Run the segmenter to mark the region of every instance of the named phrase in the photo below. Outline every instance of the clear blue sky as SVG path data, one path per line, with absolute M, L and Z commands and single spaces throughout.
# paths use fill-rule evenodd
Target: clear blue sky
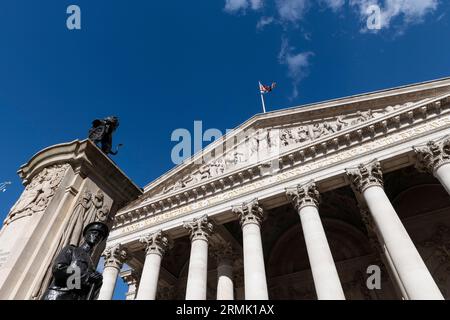
M 381 31 L 367 31 L 364 11 L 367 0 L 243 0 L 185 1 L 27 0 L 2 0 L 0 4 L 0 181 L 11 181 L 12 185 L 0 197 L 0 219 L 4 217 L 23 189 L 15 171 L 36 152 L 53 144 L 85 138 L 92 119 L 116 114 L 122 122 L 113 140 L 125 144 L 114 161 L 139 185 L 143 186 L 172 167 L 170 152 L 175 143 L 170 140 L 171 132 L 179 127 L 193 131 L 193 120 L 202 120 L 204 129 L 217 128 L 223 132 L 228 128 L 233 128 L 261 110 L 257 81 L 277 82 L 277 89 L 266 98 L 268 110 L 272 110 L 443 77 L 450 75 L 450 35 L 448 2 L 443 0 L 388 1 L 378 0 L 382 15 Z M 66 9 L 71 3 L 81 7 L 81 30 L 69 31 L 66 27 Z M 115 298 L 123 298 L 124 287 L 120 280 Z

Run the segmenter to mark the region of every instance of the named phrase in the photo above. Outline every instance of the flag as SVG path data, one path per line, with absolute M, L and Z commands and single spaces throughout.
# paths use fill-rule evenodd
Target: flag
M 259 89 L 261 94 L 264 94 L 270 92 L 275 88 L 276 84 L 275 82 L 271 82 L 273 83 L 270 85 L 263 85 L 260 81 L 259 84 Z

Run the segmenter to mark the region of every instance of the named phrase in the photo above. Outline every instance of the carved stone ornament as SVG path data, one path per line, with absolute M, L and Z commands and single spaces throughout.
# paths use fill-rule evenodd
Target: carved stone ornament
M 303 185 L 299 185 L 293 188 L 286 189 L 286 193 L 288 197 L 294 205 L 294 206 L 299 212 L 303 207 L 307 206 L 311 206 L 318 207 L 320 200 L 320 194 L 314 182 L 309 182 Z
M 65 173 L 69 166 L 67 163 L 63 165 L 56 165 L 45 168 L 37 175 L 36 175 L 26 187 L 23 193 L 11 209 L 4 222 L 5 226 L 13 221 L 23 217 L 30 216 L 37 213 L 43 212 L 48 206 L 63 178 Z
M 112 267 L 116 268 L 120 270 L 121 269 L 123 265 L 129 258 L 129 254 L 127 249 L 120 244 L 111 247 L 107 247 L 102 254 L 104 258 L 104 266 L 107 267 Z
M 407 107 L 413 104 L 411 101 L 402 105 L 388 106 L 383 109 L 375 110 L 357 111 L 353 113 L 315 121 L 299 125 L 279 128 L 266 128 L 255 130 L 250 130 L 241 137 L 242 143 L 238 143 L 230 148 L 225 150 L 224 154 L 204 163 L 197 165 L 197 168 L 192 168 L 188 174 L 182 175 L 173 182 L 155 189 L 151 194 L 153 196 L 172 192 L 181 189 L 234 170 L 240 167 L 263 160 L 281 152 L 280 150 L 291 149 L 314 141 L 333 134 L 353 126 L 356 126 L 375 118 L 379 117 L 403 107 Z
M 372 162 L 365 164 L 361 164 L 356 168 L 346 169 L 346 173 L 349 178 L 352 185 L 358 192 L 362 193 L 368 188 L 372 186 L 383 186 L 383 176 L 381 166 L 378 160 L 373 160 Z
M 157 254 L 162 256 L 166 253 L 169 248 L 170 244 L 168 236 L 163 232 L 160 229 L 159 231 L 144 236 L 139 239 L 139 242 L 144 244 L 145 245 L 146 253 L 149 254 Z
M 209 220 L 207 215 L 197 218 L 193 219 L 192 221 L 184 222 L 183 226 L 190 231 L 191 242 L 192 241 L 201 239 L 202 240 L 208 241 L 208 240 L 213 230 L 213 225 Z
M 417 159 L 416 168 L 420 171 L 429 173 L 434 174 L 436 170 L 440 167 L 445 164 L 450 164 L 450 136 L 446 136 L 441 139 L 436 141 L 430 141 L 424 146 L 418 146 L 413 148 L 416 153 Z
M 263 220 L 264 216 L 264 210 L 259 204 L 258 199 L 251 200 L 253 201 L 246 202 L 239 206 L 233 207 L 232 211 L 239 216 L 241 227 L 249 223 L 254 223 L 260 225 Z

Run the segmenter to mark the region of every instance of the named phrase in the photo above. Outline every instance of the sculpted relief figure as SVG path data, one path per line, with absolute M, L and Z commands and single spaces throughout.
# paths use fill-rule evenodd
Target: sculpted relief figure
M 4 223 L 6 225 L 17 219 L 27 216 L 34 215 L 32 214 L 44 211 L 47 207 L 61 181 L 68 166 L 69 165 L 56 165 L 51 167 L 43 169 L 37 176 L 33 178 L 29 185 L 25 189 L 21 196 L 11 209 Z
M 351 114 L 339 115 L 330 119 L 319 121 L 313 123 L 278 129 L 259 129 L 253 134 L 249 134 L 245 137 L 246 141 L 241 143 L 233 149 L 227 152 L 222 156 L 208 163 L 204 164 L 196 170 L 180 179 L 176 183 L 161 187 L 158 195 L 184 188 L 204 180 L 212 178 L 233 170 L 242 165 L 261 160 L 272 155 L 282 147 L 287 148 L 295 145 L 309 142 L 338 132 L 352 126 L 357 125 L 396 110 L 402 107 L 406 107 L 415 103 L 409 102 L 402 105 L 388 106 L 374 112 L 370 109 L 365 111 L 357 111 Z

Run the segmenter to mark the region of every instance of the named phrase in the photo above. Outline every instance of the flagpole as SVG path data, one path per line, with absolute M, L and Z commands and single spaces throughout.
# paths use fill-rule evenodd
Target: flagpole
M 260 94 L 261 96 L 262 105 L 263 109 L 263 113 L 266 113 L 265 103 L 264 98 L 262 93 Z

